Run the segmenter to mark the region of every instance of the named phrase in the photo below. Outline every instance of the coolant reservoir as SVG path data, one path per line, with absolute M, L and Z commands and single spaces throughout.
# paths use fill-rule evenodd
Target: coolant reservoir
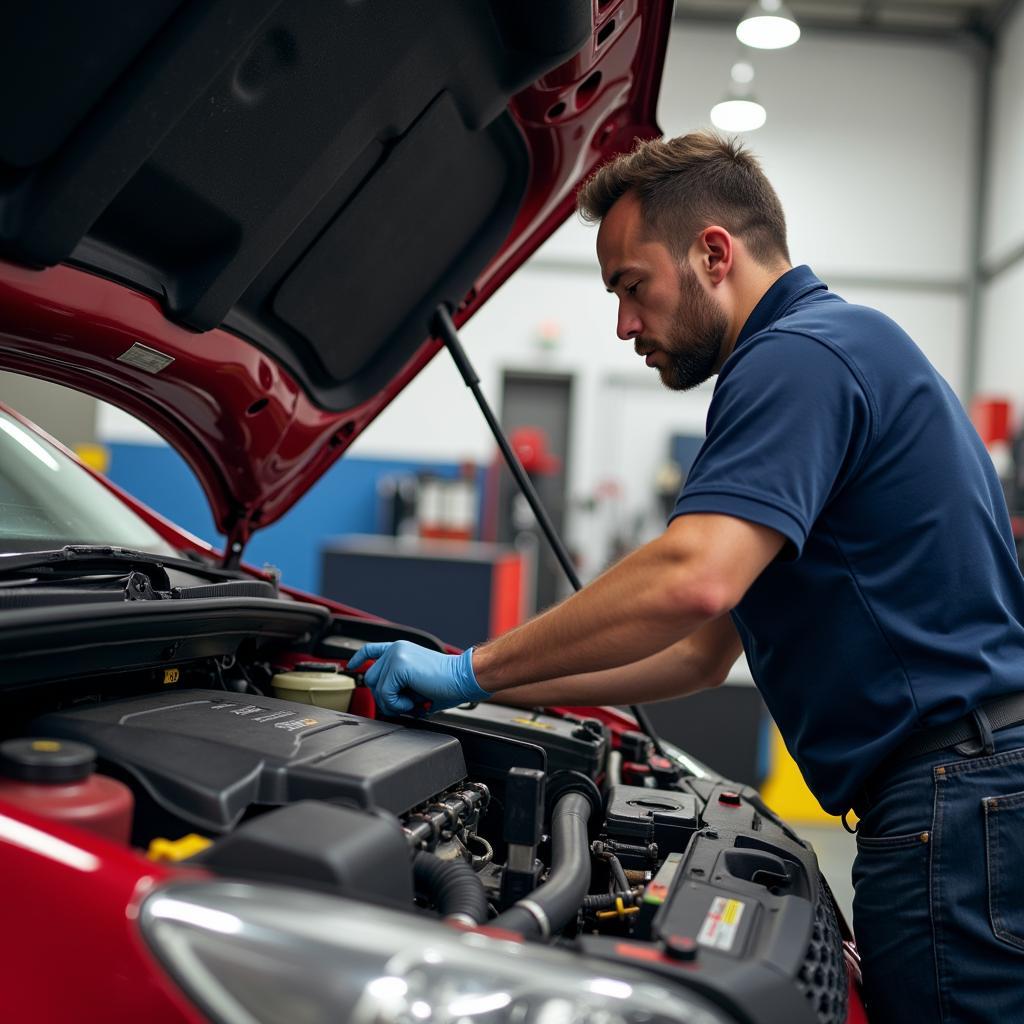
M 77 826 L 124 844 L 130 841 L 134 802 L 131 790 L 119 781 L 94 772 L 96 751 L 84 743 L 51 739 L 14 739 L 0 744 L 0 799 L 45 817 Z
M 338 672 L 334 667 L 321 663 L 310 663 L 306 665 L 299 664 L 295 669 L 274 675 L 271 681 L 275 694 L 278 698 L 312 705 L 322 708 L 343 712 L 348 712 L 352 693 L 356 685 L 352 677 Z

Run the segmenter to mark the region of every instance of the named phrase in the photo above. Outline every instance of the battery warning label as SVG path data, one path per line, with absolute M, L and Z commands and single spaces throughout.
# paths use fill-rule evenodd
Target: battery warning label
M 715 897 L 701 927 L 697 940 L 701 945 L 729 952 L 735 943 L 745 905 L 742 901 L 720 897 Z

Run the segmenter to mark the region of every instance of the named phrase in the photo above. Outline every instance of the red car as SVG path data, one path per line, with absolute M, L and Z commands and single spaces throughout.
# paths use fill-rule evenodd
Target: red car
M 0 1012 L 3 1021 L 292 1022 L 689 1022 L 693 1024 L 827 1024 L 864 1021 L 854 949 L 809 847 L 749 789 L 730 783 L 612 709 L 461 708 L 427 718 L 378 719 L 367 690 L 343 669 L 362 642 L 404 638 L 439 647 L 437 638 L 289 588 L 241 562 L 252 532 L 280 518 L 441 348 L 439 318 L 461 326 L 571 211 L 575 186 L 601 161 L 658 132 L 653 116 L 672 9 L 667 0 L 488 0 L 411 3 L 238 0 L 153 3 L 22 5 L 0 41 L 0 77 L 9 101 L 0 112 L 0 367 L 60 383 L 118 405 L 154 428 L 183 454 L 203 485 L 227 548 L 216 552 L 123 493 L 11 410 L 0 410 L 0 850 L 6 942 Z

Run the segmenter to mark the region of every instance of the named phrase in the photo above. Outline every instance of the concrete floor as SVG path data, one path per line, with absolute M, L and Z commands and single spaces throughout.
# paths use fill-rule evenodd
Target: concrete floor
M 856 852 L 855 837 L 847 832 L 841 825 L 816 827 L 797 825 L 796 830 L 801 837 L 813 844 L 820 868 L 832 890 L 839 908 L 852 929 L 852 911 L 853 889 L 851 881 L 851 868 Z

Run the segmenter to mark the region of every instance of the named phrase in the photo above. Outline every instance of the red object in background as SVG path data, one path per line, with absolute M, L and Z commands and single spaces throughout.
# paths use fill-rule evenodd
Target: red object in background
M 521 555 L 511 554 L 496 561 L 493 566 L 491 585 L 491 600 L 490 637 L 497 637 L 523 622 L 523 568 Z
M 527 473 L 534 475 L 550 475 L 557 472 L 561 466 L 561 460 L 549 450 L 547 433 L 542 428 L 530 426 L 522 426 L 514 429 L 510 435 L 510 442 L 512 447 Z
M 1006 398 L 987 397 L 973 399 L 970 408 L 970 418 L 986 447 L 990 447 L 993 443 L 1010 441 L 1012 433 L 1011 402 Z
M 547 434 L 541 427 L 521 426 L 512 430 L 509 436 L 509 443 L 527 474 L 534 476 L 550 475 L 561 469 L 561 460 L 549 451 Z M 497 540 L 498 532 L 500 481 L 505 462 L 500 451 L 496 451 L 493 460 L 486 470 L 481 516 L 480 538 L 484 541 L 493 542 Z

